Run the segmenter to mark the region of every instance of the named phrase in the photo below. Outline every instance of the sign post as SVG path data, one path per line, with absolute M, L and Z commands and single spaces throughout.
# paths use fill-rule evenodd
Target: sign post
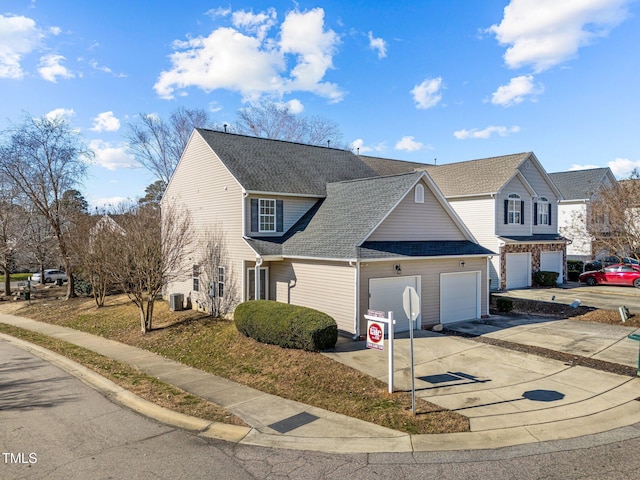
M 388 338 L 389 342 L 388 355 L 388 392 L 393 393 L 394 374 L 393 367 L 393 350 L 394 328 L 395 321 L 392 310 L 388 312 L 386 318 L 384 312 L 369 310 L 367 315 L 363 316 L 368 320 L 367 337 L 366 347 L 381 350 L 385 349 L 383 341 L 384 335 L 382 329 L 378 324 L 383 323 L 388 324 Z
M 415 384 L 414 361 L 414 352 L 413 335 L 414 323 L 420 314 L 420 299 L 414 287 L 407 286 L 403 293 L 403 308 L 405 313 L 409 320 L 410 342 L 411 383 L 412 385 L 412 412 L 415 417 L 416 413 L 415 402 Z

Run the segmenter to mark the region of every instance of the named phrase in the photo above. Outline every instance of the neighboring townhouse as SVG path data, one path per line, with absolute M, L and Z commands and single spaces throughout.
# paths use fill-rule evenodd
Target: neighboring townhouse
M 596 252 L 590 235 L 587 230 L 587 221 L 590 217 L 590 202 L 601 189 L 613 187 L 617 181 L 609 168 L 596 168 L 590 169 L 551 173 L 549 176 L 560 191 L 562 196 L 558 209 L 559 232 L 571 241 L 567 246 L 567 258 L 571 260 L 579 260 L 586 261 L 606 254 L 609 252 Z
M 197 237 L 217 226 L 224 231 L 228 260 L 219 279 L 222 285 L 234 282 L 238 285 L 238 301 L 262 298 L 315 308 L 333 316 L 342 332 L 360 336 L 367 330 L 364 315 L 369 310 L 394 311 L 397 330 L 408 330 L 409 322 L 402 309 L 402 294 L 406 286 L 414 286 L 421 298 L 421 312 L 416 328 L 487 316 L 489 312 L 488 258 L 494 253 L 488 248 L 481 246 L 424 170 L 382 176 L 361 158 L 348 151 L 198 129 L 193 133 L 163 197 L 163 204 L 175 203 L 190 212 Z M 197 280 L 199 258 L 195 253 L 192 258 L 194 277 L 169 284 L 164 294 L 180 293 L 190 298 L 202 287 Z
M 409 162 L 402 162 L 372 157 L 360 157 L 379 174 L 425 169 L 457 213 L 481 245 L 497 253 L 492 257 L 490 267 L 491 289 L 510 289 L 531 286 L 533 273 L 539 270 L 559 272 L 558 283 L 566 282 L 566 239 L 558 234 L 558 203 L 562 195 L 532 152 L 521 153 L 440 165 L 426 165 Z

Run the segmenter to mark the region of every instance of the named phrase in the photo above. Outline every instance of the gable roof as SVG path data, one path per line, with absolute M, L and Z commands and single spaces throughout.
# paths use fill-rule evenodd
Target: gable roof
M 362 160 L 379 174 L 399 173 L 416 170 L 425 170 L 436 183 L 446 198 L 453 197 L 486 194 L 497 193 L 512 177 L 518 173 L 518 168 L 523 162 L 531 157 L 535 158 L 532 152 L 513 154 L 438 165 L 390 160 L 374 157 L 359 156 Z
M 549 176 L 560 191 L 565 200 L 583 200 L 590 199 L 599 188 L 606 185 L 607 177 L 610 181 L 615 182 L 615 178 L 609 167 L 599 168 L 550 173 Z
M 301 194 L 311 196 L 324 196 L 326 192 L 326 184 L 334 182 L 377 176 L 376 172 L 350 151 L 235 134 L 203 129 L 196 129 L 197 133 L 203 138 L 238 182 L 246 191 L 291 194 Z
M 327 197 L 321 200 L 306 214 L 281 238 L 265 237 L 246 238 L 247 243 L 260 255 L 332 259 L 357 259 L 363 254 L 370 258 L 382 258 L 403 256 L 411 256 L 410 252 L 422 252 L 425 257 L 429 253 L 441 255 L 450 254 L 474 254 L 483 255 L 493 253 L 472 241 L 472 237 L 463 225 L 461 229 L 471 239 L 454 244 L 447 239 L 440 242 L 408 242 L 403 254 L 398 253 L 400 247 L 404 242 L 375 242 L 375 248 L 360 248 L 372 232 L 423 177 L 429 184 L 425 171 L 418 171 L 398 175 L 384 176 L 333 183 L 327 185 Z M 421 247 L 416 244 L 426 244 Z

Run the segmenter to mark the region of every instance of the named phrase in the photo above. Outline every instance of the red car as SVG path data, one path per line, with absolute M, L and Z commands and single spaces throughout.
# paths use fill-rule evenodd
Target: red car
M 622 264 L 614 264 L 600 270 L 586 272 L 580 275 L 579 281 L 591 286 L 599 284 L 608 285 L 621 285 L 634 286 L 640 289 L 640 267 L 634 265 Z

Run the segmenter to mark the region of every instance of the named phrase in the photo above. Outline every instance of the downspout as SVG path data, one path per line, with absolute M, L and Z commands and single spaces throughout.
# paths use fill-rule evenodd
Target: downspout
M 241 211 L 241 222 L 242 220 L 241 233 L 243 238 L 246 238 L 246 199 L 249 195 L 247 191 L 242 188 Z M 242 260 L 241 277 L 241 281 L 242 289 L 241 287 L 243 301 L 247 301 L 249 297 L 248 287 L 246 287 L 247 283 L 245 276 L 247 267 L 244 260 Z
M 258 300 L 260 299 L 260 266 L 261 266 L 263 262 L 263 258 L 259 256 L 256 257 L 255 272 L 255 299 Z
M 355 342 L 359 339 L 360 335 L 359 311 L 360 291 L 360 263 L 357 259 L 354 265 L 354 261 L 349 261 L 350 266 L 354 267 L 355 284 L 354 315 L 354 334 L 352 338 Z

